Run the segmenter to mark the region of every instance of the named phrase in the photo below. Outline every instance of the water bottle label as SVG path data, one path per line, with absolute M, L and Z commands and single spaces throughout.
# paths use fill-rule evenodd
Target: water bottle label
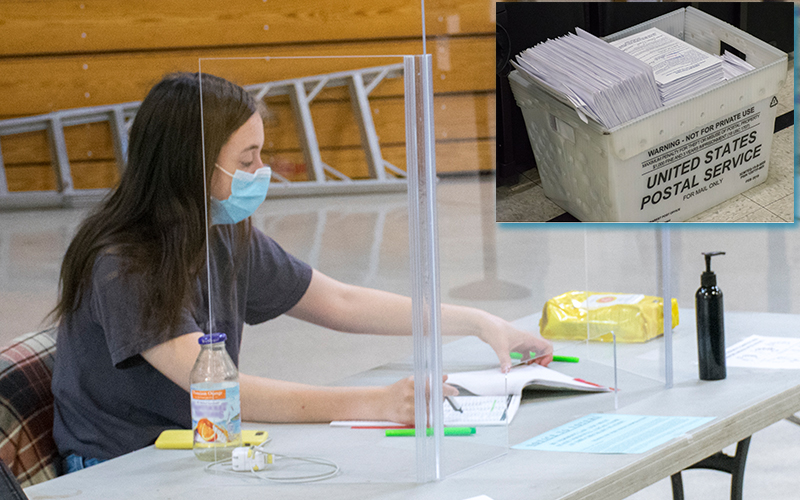
M 223 444 L 237 439 L 241 431 L 240 414 L 239 386 L 227 384 L 192 384 L 191 389 L 191 401 L 192 423 L 194 431 L 194 442 L 206 444 Z

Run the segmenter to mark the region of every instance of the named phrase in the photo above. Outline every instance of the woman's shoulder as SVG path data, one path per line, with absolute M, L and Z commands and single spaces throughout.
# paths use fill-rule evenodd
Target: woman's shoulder
M 269 254 L 273 255 L 277 253 L 281 255 L 287 253 L 278 242 L 256 227 L 252 227 L 249 236 L 249 245 L 251 249 L 251 252 L 255 252 L 259 254 Z
M 261 245 L 275 243 L 272 239 L 254 225 L 250 224 L 250 226 L 229 224 L 231 225 L 214 225 L 210 234 L 211 237 L 216 239 L 231 251 L 243 245 L 250 248 L 257 247 Z M 216 245 L 212 245 L 212 249 Z
M 250 241 L 274 241 L 261 230 L 255 226 L 251 226 L 250 237 Z
M 95 258 L 94 266 L 102 265 L 106 266 L 111 265 L 119 265 L 130 259 L 124 255 L 125 253 L 120 245 L 111 245 L 103 248 L 98 251 Z
M 117 245 L 112 245 L 104 248 L 97 252 L 93 265 L 93 281 L 96 283 L 105 283 L 116 280 L 123 276 L 129 275 L 132 268 L 133 259 L 124 252 L 121 246 Z

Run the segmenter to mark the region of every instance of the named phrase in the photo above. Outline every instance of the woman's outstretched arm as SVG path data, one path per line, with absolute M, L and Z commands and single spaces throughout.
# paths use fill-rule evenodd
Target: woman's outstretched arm
M 240 374 L 240 392 L 242 419 L 246 421 L 277 422 L 327 422 L 335 420 L 386 420 L 410 424 L 414 424 L 414 385 L 411 376 L 387 386 L 353 387 L 322 387 Z M 144 351 L 142 355 L 146 361 L 179 386 L 188 391 L 190 387 L 190 372 L 200 351 L 197 340 L 203 333 L 197 332 L 175 338 Z M 443 389 L 444 395 L 456 395 L 459 391 L 445 384 Z
M 383 291 L 346 284 L 333 279 L 314 269 L 309 288 L 301 299 L 287 314 L 291 316 L 342 332 L 390 335 L 411 335 L 412 309 L 411 298 Z M 526 358 L 529 351 L 537 353 L 536 362 L 546 366 L 552 359 L 552 344 L 539 335 L 523 331 L 515 327 L 509 322 L 487 312 L 471 307 L 443 304 L 441 322 L 443 335 L 475 335 L 492 347 L 498 357 L 502 369 L 505 373 L 511 366 L 510 352 L 515 351 L 522 353 Z

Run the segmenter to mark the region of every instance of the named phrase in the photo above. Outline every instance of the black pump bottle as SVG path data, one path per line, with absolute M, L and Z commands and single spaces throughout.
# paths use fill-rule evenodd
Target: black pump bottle
M 703 254 L 705 258 L 706 268 L 701 277 L 701 286 L 696 293 L 696 319 L 699 365 L 699 379 L 704 380 L 720 380 L 726 378 L 725 341 L 724 336 L 723 305 L 723 293 L 716 285 L 716 275 L 711 270 L 711 256 L 725 255 L 725 252 L 709 252 Z

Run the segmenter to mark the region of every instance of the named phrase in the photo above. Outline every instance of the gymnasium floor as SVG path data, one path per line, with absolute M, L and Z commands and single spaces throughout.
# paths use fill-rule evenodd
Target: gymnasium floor
M 658 294 L 658 244 L 663 226 L 632 230 L 624 228 L 596 230 L 582 224 L 495 224 L 494 178 L 443 178 L 438 188 L 441 286 L 443 301 L 483 308 L 510 320 L 540 311 L 546 299 L 572 289 L 583 289 Z M 405 193 L 267 200 L 253 217 L 255 223 L 291 252 L 338 280 L 409 294 L 407 203 Z M 701 251 L 720 250 L 729 252 L 714 263 L 725 298 L 725 311 L 752 311 L 800 314 L 800 234 L 796 224 L 764 225 L 703 225 L 670 226 L 671 251 L 673 256 L 672 287 L 681 307 L 691 307 L 702 267 Z M 55 302 L 60 259 L 85 209 L 0 212 L 0 346 L 13 338 L 38 327 Z M 411 354 L 410 339 L 338 334 L 285 317 L 265 324 L 246 328 L 241 365 L 242 372 L 316 384 L 325 384 Z M 796 472 L 800 463 L 800 427 L 783 420 L 753 436 L 745 481 L 745 498 L 791 499 L 797 496 Z M 688 499 L 727 499 L 728 476 L 708 471 L 692 471 L 683 475 Z M 662 481 L 630 497 L 637 500 L 671 499 L 668 481 Z

